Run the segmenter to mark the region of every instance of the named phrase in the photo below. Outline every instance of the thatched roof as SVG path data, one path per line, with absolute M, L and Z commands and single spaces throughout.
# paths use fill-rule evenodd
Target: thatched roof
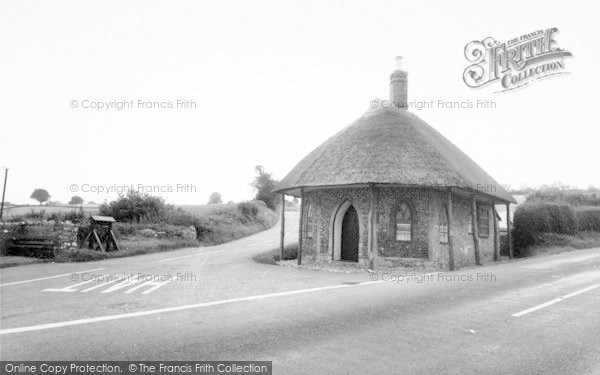
M 407 111 L 399 109 L 376 108 L 368 111 L 356 121 L 330 138 L 299 162 L 293 170 L 277 185 L 275 192 L 299 196 L 299 188 L 316 188 L 348 185 L 379 184 L 389 184 L 441 188 L 454 188 L 474 191 L 487 195 L 496 201 L 516 203 L 513 197 L 508 193 L 489 175 L 470 158 L 438 132 L 415 115 Z

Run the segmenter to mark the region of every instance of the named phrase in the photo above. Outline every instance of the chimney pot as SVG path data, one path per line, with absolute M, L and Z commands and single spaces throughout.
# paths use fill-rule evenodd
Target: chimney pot
M 398 56 L 395 58 L 396 64 L 396 69 L 394 70 L 403 70 L 403 58 L 402 56 Z
M 407 77 L 408 73 L 403 70 L 403 60 L 402 56 L 397 56 L 395 60 L 396 60 L 396 67 L 395 71 L 391 74 L 390 79 L 390 100 L 393 104 L 395 106 L 402 109 L 407 109 Z

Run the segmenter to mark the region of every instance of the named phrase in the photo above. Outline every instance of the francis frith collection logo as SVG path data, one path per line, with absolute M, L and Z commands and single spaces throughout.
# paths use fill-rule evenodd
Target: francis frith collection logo
M 476 40 L 467 44 L 464 51 L 465 57 L 471 64 L 464 70 L 463 79 L 466 85 L 473 88 L 479 88 L 497 82 L 502 86 L 497 92 L 502 92 L 517 89 L 540 79 L 567 73 L 565 65 L 565 58 L 572 56 L 571 52 L 558 47 L 555 37 L 558 31 L 557 27 L 556 28 L 542 29 L 516 37 L 505 42 L 498 41 L 492 37 L 488 37 L 480 41 Z

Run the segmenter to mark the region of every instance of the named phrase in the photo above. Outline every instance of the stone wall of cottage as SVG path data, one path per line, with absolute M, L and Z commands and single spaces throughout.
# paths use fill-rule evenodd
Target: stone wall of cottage
M 475 265 L 475 260 L 473 235 L 470 231 L 469 223 L 472 219 L 471 217 L 472 203 L 470 199 L 461 197 L 453 194 L 453 244 L 455 263 L 457 267 Z M 482 261 L 492 260 L 494 252 L 494 235 L 493 204 L 484 202 L 477 202 L 478 206 L 486 207 L 486 211 L 489 219 L 489 232 L 487 236 L 481 233 L 479 235 L 479 244 L 480 256 Z M 447 245 L 445 245 L 447 254 Z
M 377 248 L 379 257 L 406 258 L 419 258 L 424 259 L 428 258 L 429 251 L 429 235 L 431 231 L 432 219 L 433 211 L 431 210 L 432 202 L 432 196 L 429 190 L 410 188 L 379 188 L 378 226 L 378 244 Z M 411 209 L 412 221 L 412 241 L 408 242 L 402 242 L 396 241 L 396 237 L 395 218 L 397 209 L 402 203 L 406 203 Z
M 448 269 L 449 244 L 440 242 L 440 227 L 439 222 L 440 212 L 447 203 L 448 193 L 433 189 L 398 187 L 378 187 L 376 191 L 378 204 L 377 213 L 375 217 L 377 252 L 374 266 L 384 268 L 413 267 L 423 269 Z M 332 262 L 333 241 L 330 236 L 336 211 L 344 201 L 349 200 L 356 210 L 359 218 L 359 266 L 367 267 L 369 258 L 367 239 L 367 228 L 370 203 L 370 193 L 368 188 L 341 188 L 314 191 L 305 193 L 303 204 L 303 262 Z M 469 230 L 469 222 L 471 218 L 471 200 L 453 193 L 452 215 L 452 236 L 456 268 L 475 264 L 473 237 Z M 396 209 L 403 201 L 410 206 L 412 215 L 412 242 L 396 242 L 395 221 Z M 489 235 L 479 237 L 481 259 L 485 261 L 493 258 L 494 244 L 493 206 L 490 202 L 487 206 L 490 228 Z M 311 220 L 307 220 L 309 205 L 312 213 Z
M 303 200 L 303 218 L 306 218 L 310 206 L 312 211 L 312 221 L 303 220 L 303 260 L 328 261 L 332 260 L 332 254 L 333 240 L 329 237 L 333 227 L 334 216 L 337 210 L 344 201 L 349 200 L 357 212 L 359 224 L 359 263 L 364 264 L 368 262 L 367 228 L 370 199 L 369 191 L 366 189 L 358 189 L 349 188 L 345 189 L 333 189 L 310 192 L 306 193 Z M 309 237 L 311 230 L 306 230 L 308 225 L 312 226 L 312 236 Z

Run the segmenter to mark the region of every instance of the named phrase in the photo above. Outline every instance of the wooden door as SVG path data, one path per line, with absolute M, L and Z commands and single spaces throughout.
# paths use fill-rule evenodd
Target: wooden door
M 359 229 L 358 216 L 356 211 L 352 205 L 348 209 L 344 216 L 342 224 L 341 253 L 341 260 L 356 262 L 358 262 Z

